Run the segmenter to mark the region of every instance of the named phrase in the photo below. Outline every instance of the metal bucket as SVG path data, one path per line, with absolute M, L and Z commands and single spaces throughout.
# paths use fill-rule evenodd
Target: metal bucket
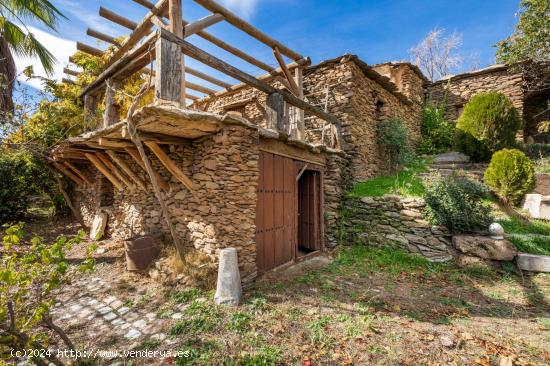
M 143 236 L 132 238 L 125 241 L 125 250 L 127 266 L 127 270 L 132 271 L 138 271 L 145 270 L 152 262 L 160 252 L 160 248 L 155 245 L 154 237 L 150 235 Z

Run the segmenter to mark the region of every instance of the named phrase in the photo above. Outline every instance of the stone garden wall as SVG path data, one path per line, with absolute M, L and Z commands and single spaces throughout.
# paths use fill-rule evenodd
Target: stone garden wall
M 340 234 L 345 243 L 361 243 L 374 246 L 395 247 L 410 253 L 419 254 L 433 261 L 447 261 L 453 258 L 452 236 L 445 228 L 433 226 L 423 219 L 421 210 L 426 206 L 422 199 L 413 199 L 390 195 L 380 197 L 346 198 L 344 205 L 345 216 L 343 218 L 340 229 Z
M 465 104 L 469 101 L 471 97 L 477 94 L 490 91 L 501 92 L 507 96 L 522 115 L 524 105 L 523 78 L 521 74 L 509 73 L 506 67 L 502 65 L 495 65 L 488 68 L 468 73 L 462 74 L 442 80 L 438 81 L 427 86 L 426 93 L 427 99 L 437 103 L 446 100 L 447 105 L 446 116 L 452 120 L 456 120 L 460 115 Z
M 201 250 L 216 261 L 219 249 L 227 247 L 236 247 L 239 251 L 239 263 L 244 282 L 256 276 L 255 214 L 256 208 L 256 187 L 258 179 L 258 130 L 240 126 L 228 126 L 218 133 L 195 142 L 170 147 L 169 156 L 190 177 L 197 187 L 195 196 L 186 190 L 160 163 L 154 156 L 149 155 L 156 170 L 170 183 L 171 191 L 165 195 L 170 213 L 179 236 L 185 239 L 186 245 Z M 132 192 L 114 190 L 112 205 L 100 207 L 100 198 L 102 194 L 100 187 L 102 180 L 94 167 L 89 167 L 86 172 L 90 176 L 95 177 L 95 185 L 75 192 L 75 203 L 80 210 L 86 224 L 90 225 L 94 216 L 100 209 L 108 213 L 107 233 L 116 238 L 126 239 L 131 236 L 160 231 L 169 233 L 152 189 L 146 192 L 139 190 Z M 145 182 L 149 181 L 144 171 L 140 168 L 125 154 L 119 154 Z

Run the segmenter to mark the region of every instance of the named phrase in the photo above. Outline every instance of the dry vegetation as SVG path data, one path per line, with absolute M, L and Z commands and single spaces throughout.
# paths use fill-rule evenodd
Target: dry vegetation
M 113 288 L 100 290 L 95 295 L 117 295 L 130 308 L 154 313 L 161 331 L 168 336 L 163 341 L 141 338 L 131 341 L 105 333 L 94 336 L 89 335 L 89 324 L 72 322 L 67 331 L 80 347 L 130 349 L 187 350 L 189 357 L 171 360 L 157 360 L 159 364 L 173 363 L 179 365 L 322 365 L 550 365 L 548 342 L 550 335 L 550 275 L 527 276 L 516 273 L 511 265 L 500 270 L 477 268 L 466 270 L 443 264 L 435 264 L 396 251 L 358 247 L 347 247 L 334 254 L 334 260 L 322 257 L 288 271 L 267 276 L 245 291 L 242 306 L 236 308 L 218 307 L 212 302 L 213 292 L 208 290 L 162 286 L 146 277 L 125 272 L 122 251 L 114 245 L 105 245 L 108 249 L 98 261 L 94 276 L 111 282 Z M 63 292 L 64 298 L 79 296 L 78 290 L 90 277 L 79 277 Z M 152 360 L 134 359 L 132 365 L 152 364 Z M 115 361 L 95 360 L 92 364 L 110 364 Z M 178 319 L 171 318 L 176 311 L 184 315 Z

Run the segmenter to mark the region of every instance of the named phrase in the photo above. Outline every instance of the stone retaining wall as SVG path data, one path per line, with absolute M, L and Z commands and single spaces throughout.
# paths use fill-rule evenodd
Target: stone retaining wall
M 447 261 L 453 258 L 452 240 L 451 235 L 446 228 L 433 226 L 423 219 L 422 211 L 426 203 L 421 199 L 406 198 L 390 195 L 385 195 L 381 197 L 347 198 L 344 202 L 344 216 L 341 223 L 340 232 L 342 241 L 347 244 L 358 243 L 375 246 L 386 246 L 398 248 L 410 253 L 419 254 L 432 261 Z

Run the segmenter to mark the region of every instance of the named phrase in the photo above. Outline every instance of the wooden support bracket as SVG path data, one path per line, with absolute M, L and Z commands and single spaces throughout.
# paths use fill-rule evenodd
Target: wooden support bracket
M 274 46 L 273 51 L 273 53 L 287 81 L 290 86 L 290 90 L 294 95 L 298 97 L 300 93 L 299 87 L 298 86 L 286 64 L 278 48 Z
M 179 168 L 168 156 L 162 149 L 159 145 L 154 142 L 150 141 L 144 141 L 144 143 L 157 157 L 170 173 L 175 177 L 190 191 L 194 194 L 195 192 L 195 187 L 193 183 Z
M 138 186 L 144 190 L 148 190 L 145 184 L 131 169 L 122 158 L 119 157 L 115 152 L 111 150 L 107 150 L 107 153 L 112 160 L 135 182 Z
M 96 155 L 111 171 L 114 175 L 128 187 L 131 191 L 135 190 L 135 187 L 131 181 L 113 164 L 110 160 L 108 155 L 103 152 L 97 152 Z
M 89 185 L 93 185 L 93 184 L 85 174 L 79 169 L 68 161 L 64 161 L 63 164 L 68 168 L 75 172 L 81 179 Z
M 123 185 L 110 171 L 100 160 L 96 155 L 88 153 L 85 153 L 86 158 L 111 182 L 119 191 L 125 190 Z
M 71 171 L 67 169 L 62 165 L 58 163 L 53 163 L 53 164 L 59 171 L 72 180 L 79 186 L 84 184 L 84 181 L 81 179 Z
M 141 157 L 138 151 L 135 147 L 131 147 L 133 148 L 125 148 L 125 150 L 134 160 L 145 172 L 147 172 L 145 164 L 141 158 Z M 158 172 L 154 171 L 154 174 L 160 188 L 166 191 L 169 191 L 170 187 L 168 183 L 162 178 Z

